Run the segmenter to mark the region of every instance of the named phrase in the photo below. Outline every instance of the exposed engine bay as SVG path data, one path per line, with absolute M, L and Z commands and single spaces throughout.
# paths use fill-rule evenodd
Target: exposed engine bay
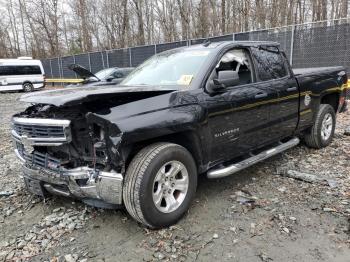
M 53 105 L 42 104 L 38 104 L 28 107 L 25 111 L 14 116 L 14 119 L 20 119 L 24 118 L 29 119 L 47 119 L 48 127 L 42 126 L 37 126 L 39 129 L 37 134 L 29 134 L 34 130 L 32 126 L 25 125 L 18 127 L 23 129 L 24 135 L 37 137 L 42 136 L 47 139 L 51 136 L 58 137 L 58 130 L 53 129 L 50 123 L 51 120 L 70 120 L 70 125 L 64 129 L 67 135 L 66 140 L 51 146 L 51 144 L 32 141 L 33 148 L 28 153 L 46 155 L 56 161 L 51 161 L 48 166 L 43 167 L 55 170 L 62 168 L 69 169 L 84 166 L 99 170 L 108 171 L 112 169 L 119 170 L 118 163 L 110 160 L 106 147 L 106 136 L 108 131 L 114 133 L 119 132 L 115 125 L 113 131 L 108 127 L 109 123 L 101 123 L 101 121 L 94 121 L 96 118 L 94 114 L 104 115 L 110 113 L 110 108 L 125 104 L 155 95 L 154 91 L 147 93 L 127 93 L 106 99 L 87 102 L 77 105 L 57 107 Z M 21 141 L 18 141 L 17 147 L 21 147 Z M 14 123 L 15 128 L 19 123 Z

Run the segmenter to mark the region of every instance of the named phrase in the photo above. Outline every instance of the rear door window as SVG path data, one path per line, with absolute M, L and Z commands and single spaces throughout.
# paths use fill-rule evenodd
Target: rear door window
M 266 48 L 252 48 L 252 55 L 255 61 L 257 74 L 261 81 L 266 81 L 275 79 L 282 78 L 288 75 L 287 67 L 286 66 L 284 57 L 282 55 L 276 47 L 268 47 Z

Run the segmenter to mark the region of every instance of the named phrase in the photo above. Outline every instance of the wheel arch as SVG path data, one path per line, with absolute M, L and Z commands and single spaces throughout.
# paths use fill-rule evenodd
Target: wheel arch
M 321 95 L 320 100 L 320 105 L 323 104 L 328 104 L 332 106 L 335 112 L 338 112 L 339 102 L 340 97 L 340 93 L 338 92 L 334 92 L 330 93 L 326 93 Z
M 126 170 L 130 163 L 133 158 L 140 150 L 149 145 L 160 142 L 164 142 L 177 144 L 183 147 L 189 151 L 193 158 L 196 164 L 199 173 L 204 171 L 204 165 L 205 161 L 204 156 L 202 145 L 199 138 L 197 134 L 193 131 L 187 130 L 189 131 L 184 131 L 161 136 L 146 140 L 136 142 L 128 146 L 128 149 L 125 155 L 125 168 Z

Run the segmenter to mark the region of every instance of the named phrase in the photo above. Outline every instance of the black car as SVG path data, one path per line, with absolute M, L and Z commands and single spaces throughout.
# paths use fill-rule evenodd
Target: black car
M 75 72 L 77 75 L 83 79 L 83 82 L 76 84 L 67 86 L 67 87 L 80 86 L 88 87 L 93 86 L 116 85 L 120 83 L 125 77 L 135 69 L 133 67 L 121 68 L 116 67 L 106 68 L 99 71 L 95 74 L 83 67 L 77 64 L 71 64 L 68 68 Z

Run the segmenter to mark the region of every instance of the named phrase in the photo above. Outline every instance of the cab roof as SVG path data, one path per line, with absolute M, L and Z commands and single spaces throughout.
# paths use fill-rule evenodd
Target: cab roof
M 228 41 L 212 42 L 211 43 L 209 39 L 209 44 L 207 45 L 203 45 L 206 43 L 197 44 L 189 47 L 200 48 L 202 47 L 203 49 L 208 48 L 219 48 L 223 47 L 227 45 L 233 45 L 250 47 L 251 46 L 257 47 L 262 46 L 276 46 L 276 47 L 280 46 L 280 44 L 276 42 L 270 41 Z

